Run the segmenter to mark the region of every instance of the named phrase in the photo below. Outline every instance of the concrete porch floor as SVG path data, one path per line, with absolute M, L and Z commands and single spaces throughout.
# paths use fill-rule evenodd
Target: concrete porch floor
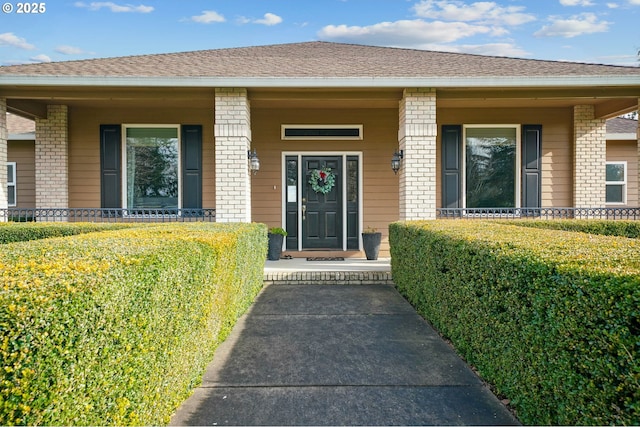
M 392 284 L 390 258 L 380 258 L 376 260 L 367 260 L 363 258 L 346 258 L 342 261 L 309 261 L 305 258 L 295 258 L 291 259 L 281 259 L 277 261 L 265 261 L 264 274 L 265 285 L 274 283 L 281 284 Z

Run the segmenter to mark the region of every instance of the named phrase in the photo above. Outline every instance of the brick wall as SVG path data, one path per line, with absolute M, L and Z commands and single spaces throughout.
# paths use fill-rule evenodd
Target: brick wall
M 0 97 L 0 165 L 6 165 L 7 159 L 7 144 L 8 134 L 6 117 L 7 109 L 6 99 Z M 6 170 L 3 166 L 3 170 L 0 174 L 0 209 L 4 209 L 8 207 L 7 192 L 6 193 L 7 183 L 7 175 Z
M 246 89 L 224 88 L 217 88 L 215 95 L 215 120 L 214 125 L 215 147 L 216 204 L 216 222 L 251 222 L 251 189 L 247 153 L 251 145 L 250 107 Z
M 47 110 L 47 119 L 36 119 L 35 166 L 36 208 L 65 208 L 69 206 L 68 191 L 68 107 L 64 105 L 48 105 Z
M 591 105 L 579 105 L 574 107 L 574 207 L 604 207 L 606 198 L 606 119 L 595 119 L 595 107 Z
M 404 89 L 404 96 L 400 102 L 399 125 L 399 148 L 404 151 L 404 157 L 399 174 L 399 197 L 400 201 L 399 212 L 401 220 L 428 219 L 436 219 L 436 138 L 437 134 L 436 115 L 436 92 L 432 89 L 418 88 Z

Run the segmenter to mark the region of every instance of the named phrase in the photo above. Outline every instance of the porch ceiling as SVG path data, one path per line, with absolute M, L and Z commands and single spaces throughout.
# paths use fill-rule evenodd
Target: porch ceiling
M 214 89 L 206 88 L 117 88 L 101 87 L 79 88 L 21 87 L 19 88 L 4 88 L 0 90 L 0 97 L 6 98 L 8 110 L 17 114 L 25 116 L 42 118 L 46 117 L 46 104 L 63 104 L 74 107 L 146 107 L 170 106 L 176 108 L 213 108 Z
M 6 98 L 9 111 L 28 117 L 46 117 L 46 104 L 64 104 L 74 107 L 136 107 L 213 108 L 215 88 L 122 88 L 104 87 L 70 88 L 29 86 L 25 87 L 6 87 L 0 89 L 0 97 Z M 596 105 L 596 117 L 607 118 L 638 109 L 639 87 L 544 88 L 513 88 L 495 87 L 482 89 L 454 88 L 437 89 L 438 108 L 530 108 L 571 107 L 575 105 Z M 402 95 L 402 88 L 343 89 L 339 88 L 296 88 L 290 89 L 250 88 L 248 93 L 253 108 L 397 108 Z

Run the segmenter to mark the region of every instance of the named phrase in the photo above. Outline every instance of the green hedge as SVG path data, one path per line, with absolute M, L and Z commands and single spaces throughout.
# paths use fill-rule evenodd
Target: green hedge
M 95 223 L 25 223 L 5 222 L 0 224 L 0 244 L 36 240 L 54 237 L 60 237 L 69 236 L 91 232 L 120 229 L 135 226 L 135 224 Z
M 254 224 L 194 224 L 158 225 L 5 245 L 0 258 L 0 425 L 25 424 L 66 425 L 150 425 L 167 423 L 171 414 L 196 386 L 217 345 L 227 335 L 238 316 L 246 309 L 262 286 L 263 264 L 266 254 L 266 226 Z
M 640 238 L 640 221 L 618 220 L 553 220 L 549 221 L 539 220 L 515 220 L 508 223 L 515 225 L 537 228 L 582 232 L 601 235 L 618 236 L 633 238 Z
M 390 227 L 393 278 L 398 288 L 423 316 L 452 341 L 459 352 L 500 394 L 509 398 L 520 420 L 526 424 L 640 424 L 640 241 L 633 239 L 529 228 L 490 222 L 460 220 L 405 223 L 394 223 Z

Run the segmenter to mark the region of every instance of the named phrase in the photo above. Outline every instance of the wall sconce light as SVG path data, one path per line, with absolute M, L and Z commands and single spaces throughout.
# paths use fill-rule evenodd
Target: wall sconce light
M 398 172 L 401 166 L 401 160 L 403 159 L 404 155 L 403 149 L 399 151 L 395 151 L 392 158 L 391 163 L 391 167 L 395 175 Z
M 249 170 L 254 174 L 252 175 L 256 175 L 260 168 L 260 162 L 255 149 L 252 151 L 248 150 Z

